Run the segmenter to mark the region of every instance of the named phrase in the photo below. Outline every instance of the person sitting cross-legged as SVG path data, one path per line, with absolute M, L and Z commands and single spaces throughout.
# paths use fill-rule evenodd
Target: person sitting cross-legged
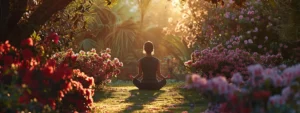
M 141 58 L 138 62 L 138 74 L 135 76 L 133 80 L 133 84 L 141 90 L 159 90 L 164 86 L 166 85 L 166 77 L 162 76 L 161 72 L 160 71 L 160 63 L 158 59 L 151 55 L 155 54 L 154 53 L 154 47 L 152 42 L 148 41 L 144 44 L 144 52 L 146 55 L 145 57 Z

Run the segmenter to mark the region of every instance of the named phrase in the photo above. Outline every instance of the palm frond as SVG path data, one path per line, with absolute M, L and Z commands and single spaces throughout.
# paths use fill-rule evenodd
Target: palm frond
M 133 49 L 133 44 L 136 38 L 136 33 L 138 29 L 138 25 L 134 22 L 132 20 L 128 20 L 126 21 L 125 21 L 119 25 L 109 34 L 107 36 L 105 39 L 105 44 L 107 44 L 106 46 L 112 49 L 112 55 L 117 57 L 121 59 L 124 58 L 125 55 Z

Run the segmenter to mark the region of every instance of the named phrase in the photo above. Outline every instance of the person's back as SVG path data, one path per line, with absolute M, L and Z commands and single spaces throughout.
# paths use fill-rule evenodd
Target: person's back
M 142 57 L 144 58 L 140 59 L 140 62 L 143 74 L 143 78 L 142 82 L 155 82 L 157 81 L 156 77 L 157 67 L 159 62 L 157 58 L 150 56 L 145 56 L 147 57 Z
M 140 89 L 154 90 L 158 90 L 163 87 L 166 83 L 165 77 L 161 75 L 160 70 L 160 63 L 158 59 L 152 56 L 154 48 L 152 42 L 147 41 L 144 45 L 144 51 L 146 54 L 146 56 L 142 58 L 138 61 L 138 66 L 139 68 L 138 75 L 134 77 L 133 84 L 139 88 Z

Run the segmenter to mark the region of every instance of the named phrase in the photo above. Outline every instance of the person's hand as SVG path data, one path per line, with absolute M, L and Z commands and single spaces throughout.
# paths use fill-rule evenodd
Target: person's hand
M 164 79 L 165 78 L 163 78 L 159 76 L 157 78 L 158 82 L 159 82 Z

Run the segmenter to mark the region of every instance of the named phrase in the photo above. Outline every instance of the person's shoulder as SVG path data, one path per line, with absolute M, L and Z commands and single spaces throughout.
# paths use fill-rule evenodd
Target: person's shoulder
M 142 61 L 146 58 L 144 57 L 143 57 L 139 59 L 138 62 Z
M 159 62 L 159 59 L 155 57 L 153 57 L 154 60 L 158 62 Z

